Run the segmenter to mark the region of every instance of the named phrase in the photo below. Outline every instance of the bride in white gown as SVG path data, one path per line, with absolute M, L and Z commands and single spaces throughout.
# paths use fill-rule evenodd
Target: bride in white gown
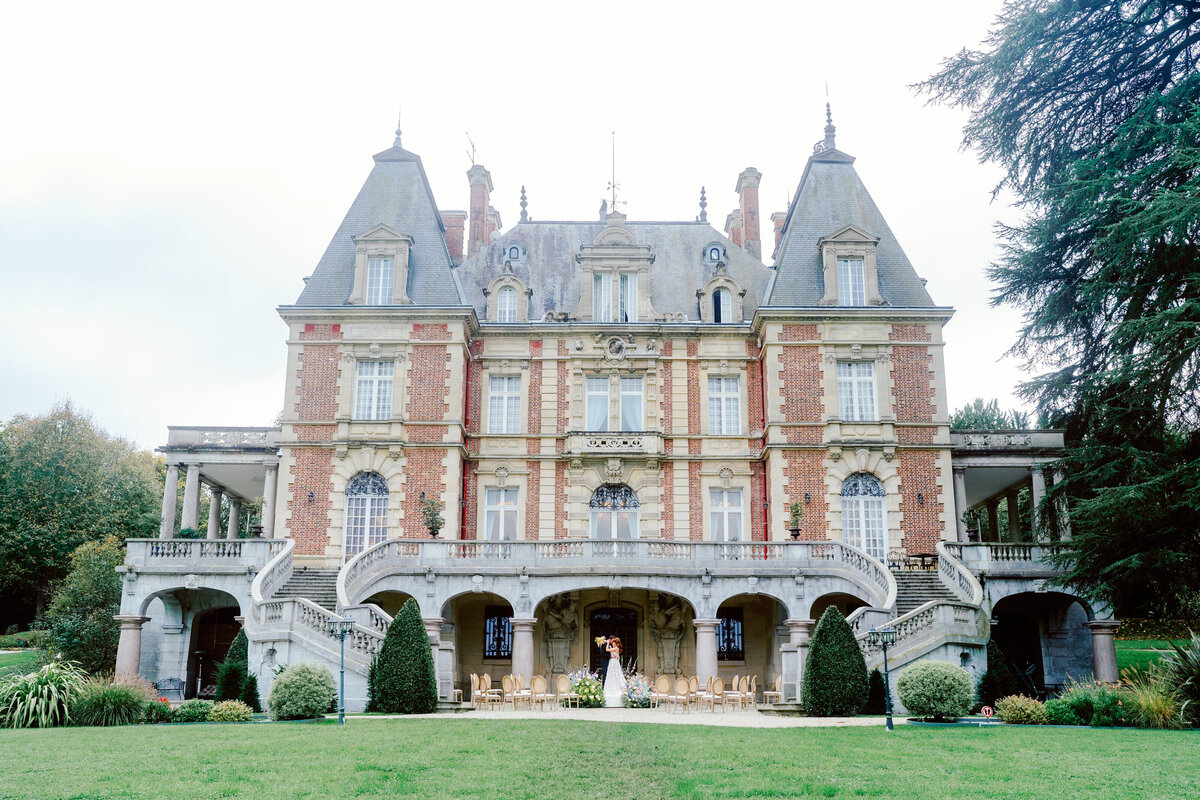
M 620 708 L 624 706 L 623 700 L 627 685 L 620 663 L 621 641 L 619 637 L 611 637 L 605 641 L 605 648 L 610 657 L 603 688 L 606 708 Z

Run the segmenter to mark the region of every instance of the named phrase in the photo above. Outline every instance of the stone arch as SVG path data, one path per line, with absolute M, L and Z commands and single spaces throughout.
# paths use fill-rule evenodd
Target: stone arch
M 168 588 L 158 589 L 146 595 L 139 603 L 138 615 L 145 616 L 153 600 L 160 600 L 170 617 L 169 623 L 182 622 L 185 615 L 190 611 L 194 611 L 198 600 L 203 600 L 208 592 L 211 599 L 220 600 L 227 598 L 231 601 L 225 605 L 237 606 L 240 615 L 244 615 L 243 602 L 237 595 L 224 589 L 201 586 L 174 585 Z M 250 586 L 247 582 L 247 593 Z
M 862 473 L 874 477 L 884 489 L 885 495 L 884 501 L 885 552 L 902 546 L 902 539 L 900 503 L 900 479 L 897 462 L 893 456 L 879 448 L 867 448 L 863 447 L 850 452 L 843 451 L 837 461 L 826 460 L 827 467 L 825 481 L 831 537 L 845 542 L 842 517 L 843 509 L 842 488 L 845 481 L 853 475 Z
M 497 610 L 505 621 L 517 616 L 514 604 L 506 596 L 486 591 L 458 592 L 440 604 L 438 614 L 444 621 L 442 627 L 442 639 L 452 638 L 454 643 L 454 659 L 455 663 L 453 681 L 459 687 L 469 686 L 469 676 L 473 673 L 478 675 L 489 674 L 495 679 L 513 671 L 511 648 L 512 644 L 511 623 L 507 623 L 502 631 L 488 630 L 489 610 Z M 490 640 L 494 645 L 496 632 L 504 634 L 509 650 L 505 656 L 490 655 L 486 652 Z
M 598 246 L 637 246 L 637 241 L 631 230 L 622 225 L 609 225 L 598 234 L 593 241 L 593 245 Z
M 404 604 L 409 599 L 416 599 L 414 595 L 399 589 L 386 589 L 374 593 L 362 601 L 363 604 L 372 604 L 377 606 L 390 617 L 395 618 Z
M 790 634 L 785 622 L 790 616 L 787 603 L 770 593 L 744 591 L 725 598 L 716 604 L 716 618 L 723 621 L 717 628 L 718 662 L 718 675 L 727 680 L 737 675 L 753 675 L 758 677 L 759 687 L 764 688 L 783 670 L 780 658 L 780 647 L 790 641 Z M 740 644 L 740 652 L 730 652 L 730 646 Z
M 1026 592 L 1014 592 L 995 601 L 992 608 L 992 638 L 1018 673 L 1026 675 L 1029 687 L 1038 691 L 1053 690 L 1073 678 L 1081 678 L 1091 673 L 1093 661 L 1093 646 L 1092 635 L 1085 625 L 1095 620 L 1095 609 L 1083 598 L 1064 592 Z
M 869 607 L 871 603 L 852 592 L 838 591 L 825 593 L 814 599 L 809 609 L 809 618 L 819 620 L 821 615 L 830 607 L 836 607 L 846 618 L 858 608 Z
M 729 305 L 730 319 L 720 319 L 720 324 L 739 323 L 744 321 L 743 301 L 747 291 L 725 273 L 722 265 L 718 269 L 718 274 L 706 282 L 703 287 L 697 290 L 699 318 L 702 323 L 716 323 L 716 309 L 713 302 L 714 294 L 718 289 L 729 292 Z

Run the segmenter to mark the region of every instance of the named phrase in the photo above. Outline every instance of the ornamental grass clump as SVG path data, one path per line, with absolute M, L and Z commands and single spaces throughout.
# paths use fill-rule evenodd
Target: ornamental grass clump
M 268 710 L 272 720 L 310 719 L 324 716 L 335 697 L 333 674 L 325 666 L 309 663 L 299 663 L 288 666 L 275 679 L 268 701 Z
M 1177 730 L 1184 727 L 1184 719 L 1177 691 L 1165 681 L 1160 670 L 1153 667 L 1147 672 L 1128 670 L 1123 673 L 1123 682 L 1121 696 L 1122 703 L 1128 707 L 1128 713 L 1134 725 L 1140 728 L 1164 729 Z
M 153 697 L 148 683 L 137 681 L 92 679 L 86 683 L 71 707 L 71 724 L 79 726 L 116 726 L 142 723 L 145 717 L 146 707 Z
M 194 698 L 184 702 L 173 711 L 172 721 L 176 723 L 188 723 L 207 722 L 214 703 L 202 699 Z
M 802 703 L 805 713 L 814 716 L 853 716 L 866 704 L 868 694 L 868 676 L 863 656 L 852 630 L 839 610 L 831 605 L 822 615 L 813 632 L 805 667 L 802 695 Z
M 1035 699 L 1022 695 L 1012 695 L 997 700 L 995 707 L 996 716 L 1007 724 L 1028 725 L 1041 725 L 1047 723 L 1047 716 L 1045 706 Z
M 1200 726 L 1200 634 L 1192 632 L 1190 643 L 1183 646 L 1172 643 L 1172 651 L 1162 656 L 1159 662 L 1164 682 L 1177 694 L 1186 724 L 1193 726 Z
M 249 706 L 237 700 L 228 700 L 215 703 L 209 714 L 208 720 L 212 722 L 250 722 L 253 712 Z
M 911 714 L 931 721 L 951 721 L 968 713 L 974 697 L 973 683 L 968 673 L 960 667 L 942 662 L 921 661 L 908 668 L 900 675 L 897 685 L 898 694 L 901 701 Z
M 43 728 L 64 725 L 69 722 L 70 708 L 85 686 L 89 677 L 72 662 L 55 661 L 45 665 L 35 672 L 20 676 L 12 676 L 0 683 L 0 727 L 15 728 Z
M 434 712 L 438 701 L 435 669 L 428 635 L 416 601 L 409 599 L 389 625 L 379 652 L 371 664 L 368 675 L 368 694 L 367 711 L 409 714 Z

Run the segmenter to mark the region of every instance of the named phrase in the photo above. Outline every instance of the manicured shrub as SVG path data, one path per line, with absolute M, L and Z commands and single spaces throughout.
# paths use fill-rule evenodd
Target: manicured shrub
M 184 702 L 173 711 L 172 721 L 176 723 L 191 723 L 207 721 L 214 705 L 212 702 L 196 698 Z
M 368 711 L 391 713 L 431 713 L 436 709 L 437 699 L 436 675 L 428 635 L 416 601 L 409 598 L 388 627 L 384 640 L 368 674 Z
M 244 679 L 238 699 L 252 709 L 253 713 L 261 713 L 262 706 L 258 689 L 258 679 L 256 675 L 252 674 L 247 674 Z
M 998 645 L 993 641 L 989 641 L 987 648 L 988 667 L 981 678 L 977 690 L 977 705 L 982 706 L 994 706 L 998 699 L 1021 693 L 1024 688 L 1020 680 L 1009 664 L 1006 657 Z
M 244 630 L 239 631 L 233 640 L 225 656 L 225 661 L 230 662 L 230 661 L 243 664 L 244 666 L 248 664 L 248 640 Z
M 1004 722 L 1010 724 L 1040 725 L 1047 723 L 1047 716 L 1045 707 L 1041 702 L 1023 695 L 1012 695 L 998 700 L 995 705 L 996 715 Z
M 147 724 L 163 724 L 173 722 L 173 711 L 168 698 L 155 698 L 145 704 L 143 714 L 143 722 Z
M 247 671 L 245 662 L 233 661 L 228 658 L 218 666 L 215 688 L 215 700 L 219 702 L 239 699 L 243 684 L 247 675 Z
M 1079 717 L 1068 702 L 1062 699 L 1050 699 L 1044 705 L 1047 724 L 1056 725 L 1085 725 L 1085 721 Z
M 868 695 L 867 702 L 863 709 L 863 714 L 874 715 L 887 714 L 886 701 L 886 689 L 883 675 L 878 668 L 870 672 L 868 683 Z
M 70 707 L 83 689 L 89 677 L 72 662 L 65 662 L 56 660 L 27 675 L 9 677 L 0 684 L 0 727 L 15 728 L 42 728 L 64 725 L 69 722 Z
M 853 632 L 840 611 L 831 605 L 823 614 L 816 626 L 810 644 L 803 677 L 802 704 L 806 713 L 813 716 L 850 716 L 856 714 L 866 704 L 868 693 L 868 677 L 864 659 Z
M 1131 724 L 1129 710 L 1125 705 L 1122 698 L 1114 690 L 1098 694 L 1094 707 L 1094 712 L 1089 724 L 1094 727 L 1123 727 Z
M 1184 721 L 1177 692 L 1167 684 L 1160 670 L 1154 668 L 1149 672 L 1127 671 L 1124 676 L 1124 684 L 1121 693 L 1121 701 L 1127 708 L 1133 724 L 1141 728 L 1166 729 L 1179 729 L 1183 727 Z
M 310 663 L 299 663 L 288 666 L 275 679 L 268 701 L 269 714 L 272 720 L 308 719 L 320 717 L 326 712 L 335 693 L 333 675 L 326 667 Z
M 215 703 L 209 714 L 208 720 L 212 722 L 250 722 L 253 712 L 249 706 L 237 700 L 228 700 Z
M 1071 682 L 1060 698 L 1069 704 L 1077 716 L 1086 724 L 1097 727 L 1121 726 L 1127 724 L 1127 711 L 1121 697 L 1115 688 L 1107 684 L 1092 682 Z
M 1177 694 L 1184 711 L 1184 718 L 1187 724 L 1200 727 L 1200 634 L 1192 633 L 1190 642 L 1183 646 L 1172 644 L 1172 651 L 1165 654 L 1159 661 L 1159 665 L 1163 672 L 1164 683 Z
M 901 674 L 897 683 L 897 691 L 901 701 L 911 714 L 930 720 L 952 720 L 969 713 L 974 693 L 971 677 L 962 667 L 942 662 L 922 661 L 909 667 Z
M 71 724 L 82 726 L 115 726 L 141 723 L 144 718 L 146 705 L 151 699 L 147 684 L 142 682 L 110 681 L 93 679 L 85 685 L 71 707 Z

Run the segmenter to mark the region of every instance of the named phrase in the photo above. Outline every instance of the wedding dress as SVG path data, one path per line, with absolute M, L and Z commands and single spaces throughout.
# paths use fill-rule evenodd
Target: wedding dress
M 606 672 L 604 686 L 605 708 L 620 708 L 624 706 L 623 700 L 627 685 L 621 666 L 618 652 L 611 652 L 610 661 Z

